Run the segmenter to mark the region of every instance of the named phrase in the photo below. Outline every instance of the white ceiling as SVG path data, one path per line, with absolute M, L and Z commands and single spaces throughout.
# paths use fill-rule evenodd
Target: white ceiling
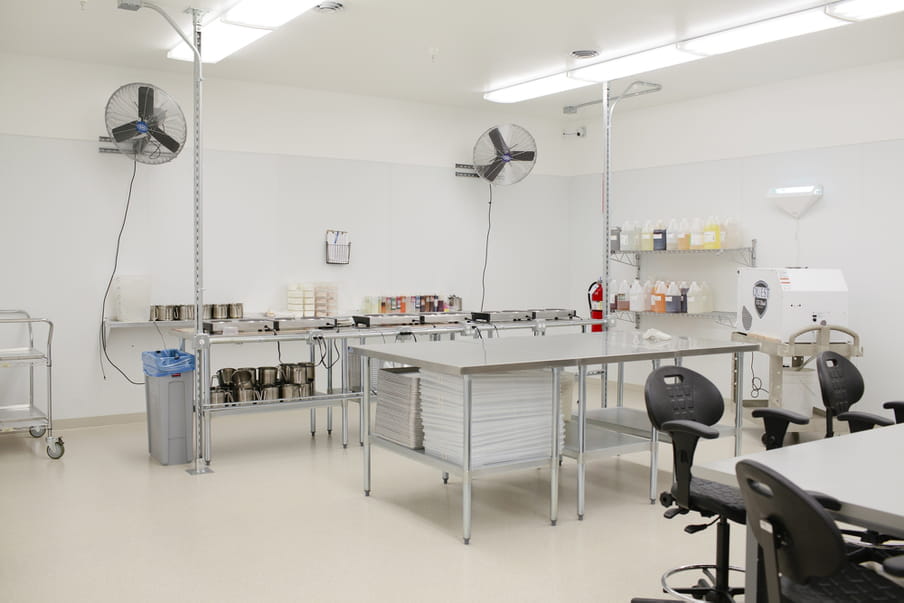
M 205 77 L 270 83 L 472 108 L 486 106 L 482 92 L 510 83 L 559 72 L 579 63 L 567 55 L 573 49 L 596 48 L 604 59 L 755 20 L 821 4 L 812 0 L 758 0 L 754 2 L 702 0 L 344 0 L 345 10 L 335 15 L 309 11 L 272 34 L 215 65 L 205 66 Z M 160 16 L 148 9 L 132 12 L 115 9 L 116 0 L 111 0 L 53 0 L 1 0 L 0 5 L 0 51 L 157 70 L 189 72 L 189 64 L 165 59 L 165 51 L 177 43 L 178 37 Z M 889 17 L 678 66 L 642 76 L 664 85 L 663 91 L 631 102 L 635 108 L 812 74 L 904 57 L 904 13 Z M 563 106 L 601 98 L 596 86 L 522 103 L 512 110 L 559 116 Z M 156 0 L 188 29 L 191 19 L 183 12 L 191 0 Z M 192 4 L 216 13 L 233 4 L 235 0 L 198 0 Z M 612 84 L 617 92 L 627 81 Z M 851 94 L 869 94 L 865 91 L 846 91 Z M 439 49 L 433 61 L 430 49 Z

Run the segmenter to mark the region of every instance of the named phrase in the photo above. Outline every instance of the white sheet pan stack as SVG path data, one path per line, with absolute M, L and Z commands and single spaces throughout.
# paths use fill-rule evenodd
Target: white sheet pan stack
M 380 369 L 379 374 L 377 392 L 378 392 L 375 416 L 374 433 L 398 444 L 414 449 L 423 448 L 423 428 L 419 390 L 419 378 L 418 369 L 414 367 Z
M 551 455 L 551 375 L 549 371 L 521 371 L 515 372 L 474 376 L 472 382 L 472 411 L 471 468 L 539 459 Z M 463 453 L 462 416 L 462 378 L 421 371 L 420 375 L 425 453 L 454 462 L 461 462 Z M 560 419 L 560 447 L 564 439 L 564 421 Z

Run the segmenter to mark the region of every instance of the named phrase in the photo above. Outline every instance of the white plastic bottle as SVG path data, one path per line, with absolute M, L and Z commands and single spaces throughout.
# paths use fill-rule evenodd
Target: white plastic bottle
M 654 288 L 653 281 L 647 280 L 643 286 L 643 311 L 647 312 L 651 311 L 652 307 L 652 297 Z
M 711 287 L 705 281 L 701 283 L 701 288 L 703 293 L 704 305 L 704 312 L 710 313 L 714 311 L 714 302 L 713 291 Z
M 619 285 L 616 298 L 616 309 L 620 311 L 625 311 L 629 310 L 630 301 L 629 296 L 629 287 L 627 281 L 623 280 Z
M 620 232 L 620 247 L 622 251 L 630 251 L 635 249 L 631 244 L 632 240 L 633 224 L 629 221 L 625 221 Z
M 644 221 L 644 223 L 640 233 L 640 250 L 645 251 L 653 251 L 653 237 L 654 223 L 650 220 Z
M 738 222 L 735 218 L 730 217 L 725 219 L 721 226 L 722 244 L 722 249 L 736 249 L 741 247 L 741 242 Z
M 667 289 L 665 298 L 666 312 L 669 313 L 681 313 L 681 294 L 679 286 L 675 281 L 671 281 Z
M 669 220 L 666 230 L 666 250 L 678 250 L 678 232 L 679 230 L 678 221 L 673 218 Z
M 629 311 L 640 312 L 644 311 L 645 306 L 644 301 L 644 286 L 636 278 L 631 286 L 629 294 Z
M 704 223 L 702 219 L 696 216 L 691 223 L 690 236 L 690 250 L 699 250 L 704 249 Z
M 702 304 L 704 302 L 701 288 L 696 281 L 693 281 L 688 288 L 687 299 L 687 314 L 697 314 L 706 312 Z

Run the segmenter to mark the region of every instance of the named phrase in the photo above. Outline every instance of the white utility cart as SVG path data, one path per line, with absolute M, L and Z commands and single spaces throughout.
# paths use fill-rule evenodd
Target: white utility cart
M 27 430 L 31 436 L 37 438 L 46 437 L 48 456 L 53 459 L 60 459 L 65 452 L 63 440 L 52 433 L 52 370 L 51 349 L 53 333 L 53 323 L 49 320 L 41 318 L 32 318 L 25 310 L 0 310 L 0 369 L 19 367 L 28 367 L 27 399 L 11 401 L 0 400 L 0 432 Z M 36 367 L 46 367 L 44 411 L 37 407 L 35 394 L 35 379 Z M 40 345 L 36 345 L 36 327 L 46 331 L 46 340 L 42 340 Z

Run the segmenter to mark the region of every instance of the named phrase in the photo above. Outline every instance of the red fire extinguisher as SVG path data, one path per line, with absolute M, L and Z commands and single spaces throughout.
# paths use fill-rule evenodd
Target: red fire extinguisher
M 602 280 L 596 280 L 591 283 L 588 289 L 588 302 L 590 309 L 590 317 L 594 320 L 602 320 L 604 316 L 603 311 L 605 300 L 604 284 Z M 590 327 L 592 332 L 603 332 L 603 325 L 601 324 L 594 324 Z

